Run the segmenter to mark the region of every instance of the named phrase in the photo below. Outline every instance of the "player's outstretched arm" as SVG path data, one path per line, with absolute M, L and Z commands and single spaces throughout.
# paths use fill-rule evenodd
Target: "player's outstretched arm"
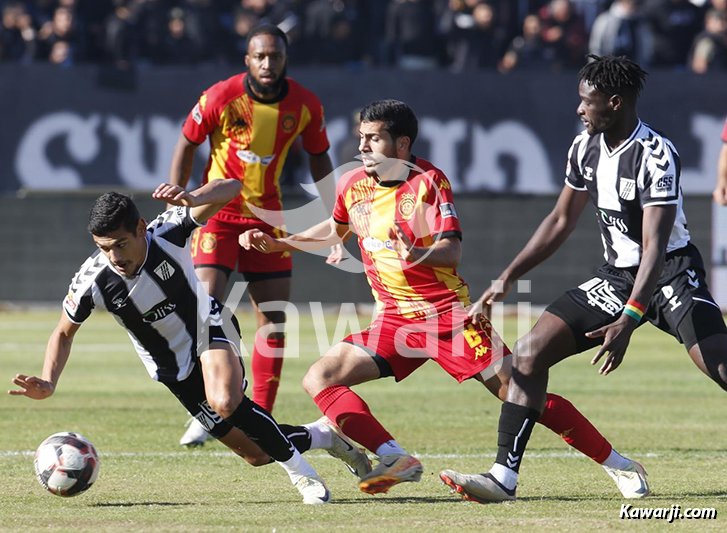
M 159 185 L 152 195 L 155 199 L 166 201 L 168 205 L 179 206 L 187 206 L 192 208 L 191 213 L 196 221 L 203 223 L 220 211 L 230 201 L 240 194 L 241 184 L 237 179 L 216 179 L 193 191 L 187 192 L 182 186 L 165 183 Z
M 190 178 L 193 166 L 195 153 L 198 146 L 187 139 L 182 132 L 180 133 L 174 151 L 170 168 L 169 179 L 170 185 L 177 185 L 182 188 L 186 188 Z M 167 207 L 171 207 L 170 203 Z
M 41 377 L 18 374 L 11 381 L 20 389 L 8 390 L 9 395 L 22 396 L 38 400 L 47 398 L 53 394 L 61 374 L 70 355 L 73 338 L 80 325 L 72 323 L 63 312 L 58 324 L 51 335 L 47 345 L 43 369 Z
M 727 141 L 723 145 L 718 162 L 717 173 L 717 182 L 716 187 L 713 193 L 713 198 L 718 204 L 723 206 L 727 205 Z
M 242 247 L 247 250 L 254 249 L 266 253 L 301 251 L 311 251 L 343 243 L 352 235 L 348 226 L 336 223 L 332 217 L 300 233 L 283 238 L 275 238 L 259 230 L 249 230 L 240 235 L 239 242 Z
M 502 300 L 516 280 L 552 255 L 562 244 L 576 227 L 579 218 L 589 199 L 587 191 L 576 190 L 566 185 L 563 189 L 553 210 L 541 223 L 526 245 L 511 263 L 482 295 L 470 308 L 470 316 L 478 315 L 495 302 Z
M 590 364 L 595 365 L 604 354 L 608 353 L 598 373 L 605 375 L 609 374 L 621 364 L 633 332 L 639 325 L 638 313 L 646 309 L 654 292 L 665 263 L 667 246 L 677 213 L 677 205 L 655 205 L 644 208 L 642 225 L 643 243 L 642 257 L 626 309 L 620 317 L 613 323 L 586 334 L 589 338 L 604 337 L 604 343 Z M 631 314 L 628 310 L 630 305 L 636 307 L 636 314 Z

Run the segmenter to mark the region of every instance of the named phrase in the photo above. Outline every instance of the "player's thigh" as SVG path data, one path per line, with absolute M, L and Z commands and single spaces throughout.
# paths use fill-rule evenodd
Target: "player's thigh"
M 206 350 L 202 352 L 199 358 L 204 379 L 206 396 L 212 408 L 225 418 L 229 417 L 239 405 L 244 395 L 244 368 L 241 360 L 233 346 L 225 342 L 212 342 Z
M 211 266 L 195 267 L 195 273 L 204 286 L 209 295 L 220 301 L 224 301 L 227 285 L 229 278 L 229 271 L 223 268 Z
M 310 367 L 303 379 L 303 387 L 313 398 L 324 389 L 334 385 L 352 386 L 380 378 L 380 370 L 371 353 L 359 346 L 346 342 L 340 342 L 333 347 Z

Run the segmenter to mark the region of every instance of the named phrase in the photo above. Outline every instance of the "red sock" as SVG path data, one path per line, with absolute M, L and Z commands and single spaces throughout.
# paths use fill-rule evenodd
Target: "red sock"
M 268 338 L 267 340 L 256 334 L 251 364 L 253 380 L 253 389 L 252 398 L 254 402 L 261 406 L 270 413 L 272 412 L 280 380 L 283 363 L 283 349 L 285 345 L 285 339 Z
M 341 385 L 333 385 L 325 389 L 315 396 L 314 401 L 319 408 L 328 418 L 336 423 L 347 436 L 361 444 L 374 454 L 381 444 L 394 439 L 374 417 L 365 402 L 348 387 Z
M 539 418 L 538 422 L 560 435 L 568 444 L 590 458 L 599 463 L 603 463 L 608 457 L 612 449 L 611 445 L 587 419 L 566 399 L 554 394 L 547 394 L 547 399 L 545 409 Z

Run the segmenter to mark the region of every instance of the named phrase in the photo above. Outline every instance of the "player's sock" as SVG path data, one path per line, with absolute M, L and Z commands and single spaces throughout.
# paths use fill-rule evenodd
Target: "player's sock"
M 348 387 L 341 385 L 333 385 L 325 389 L 315 396 L 314 401 L 324 415 L 336 423 L 345 435 L 358 442 L 375 454 L 379 446 L 387 441 L 394 439 L 379 422 L 374 418 L 365 402 Z
M 327 449 L 332 446 L 333 436 L 333 431 L 325 424 L 317 421 L 308 424 L 304 424 L 303 426 L 309 434 L 311 443 L 309 449 Z
M 252 400 L 271 414 L 279 385 L 283 363 L 283 349 L 285 345 L 285 339 L 268 338 L 267 340 L 260 335 L 256 334 L 251 364 L 253 380 Z
M 285 424 L 278 424 L 279 427 L 285 435 L 293 444 L 300 453 L 304 453 L 312 449 L 320 448 L 322 446 L 313 446 L 312 433 L 308 427 L 304 425 L 300 426 L 296 426 Z
M 248 398 L 243 396 L 242 401 L 233 414 L 225 419 L 231 424 L 241 430 L 265 452 L 278 462 L 288 461 L 297 451 L 291 442 L 281 430 L 270 414 Z
M 513 476 L 509 471 L 518 474 L 524 452 L 533 428 L 539 416 L 539 411 L 509 402 L 504 402 L 501 409 L 498 432 L 498 451 L 495 463 L 500 466 L 495 466 L 489 472 L 509 490 L 514 489 L 517 482 L 517 475 Z
M 394 440 L 390 440 L 385 442 L 378 447 L 375 452 L 378 457 L 382 457 L 386 455 L 393 454 L 398 454 L 403 455 L 407 452 Z
M 278 463 L 285 469 L 289 476 L 294 486 L 303 476 L 309 477 L 317 475 L 315 470 L 313 468 L 297 450 L 293 453 L 292 457 L 285 461 L 278 461 Z
M 620 455 L 615 449 L 611 449 L 609 456 L 601 463 L 603 467 L 606 467 L 618 470 L 622 470 L 631 465 L 632 461 Z
M 612 450 L 612 446 L 586 418 L 566 399 L 554 394 L 548 394 L 544 411 L 539 418 L 538 422 L 560 435 L 568 444 L 595 461 L 602 464 L 609 456 Z

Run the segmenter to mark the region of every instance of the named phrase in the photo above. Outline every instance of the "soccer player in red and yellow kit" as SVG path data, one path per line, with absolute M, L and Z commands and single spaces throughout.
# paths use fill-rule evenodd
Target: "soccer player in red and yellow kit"
M 337 424 L 339 430 L 380 457 L 380 464 L 360 480 L 359 488 L 368 493 L 385 492 L 400 482 L 419 480 L 423 471 L 421 463 L 403 449 L 373 416 L 365 402 L 348 387 L 390 375 L 400 382 L 431 358 L 459 382 L 472 378 L 482 382 L 491 393 L 504 401 L 511 373 L 511 353 L 486 318 L 469 319 L 466 308 L 471 304 L 468 287 L 456 270 L 460 262 L 462 235 L 448 178 L 428 161 L 412 156 L 411 148 L 418 131 L 417 120 L 412 110 L 402 102 L 388 100 L 372 103 L 361 111 L 360 144 L 363 166 L 344 174 L 337 185 L 336 202 L 331 218 L 298 235 L 277 239 L 259 230 L 250 230 L 240 236 L 240 243 L 246 248 L 272 253 L 319 248 L 347 238 L 356 232 L 367 277 L 377 302 L 378 316 L 364 331 L 349 336 L 311 366 L 302 384 L 328 419 Z M 550 393 L 540 422 L 561 436 L 572 446 L 601 463 L 613 452 L 611 445 L 569 401 Z
M 201 281 L 208 284 L 212 296 L 223 302 L 229 276 L 235 268 L 245 276 L 259 327 L 276 330 L 268 335 L 257 334 L 252 355 L 253 400 L 271 413 L 281 376 L 285 313 L 278 311 L 261 311 L 259 306 L 269 301 L 288 301 L 290 296 L 292 261 L 288 252 L 266 256 L 254 250 L 240 249 L 238 235 L 252 227 L 281 237 L 281 221 L 263 222 L 254 212 L 256 208 L 273 214 L 282 210 L 279 180 L 291 143 L 300 135 L 305 149 L 310 155 L 310 172 L 317 183 L 333 171 L 327 151 L 329 147 L 321 103 L 314 94 L 286 76 L 287 56 L 287 37 L 274 25 L 260 25 L 249 33 L 246 58 L 247 72 L 217 83 L 204 92 L 186 119 L 175 150 L 170 172 L 170 183 L 185 187 L 189 180 L 196 148 L 208 138 L 211 150 L 204 176 L 204 183 L 217 179 L 232 178 L 242 181 L 242 193 L 193 236 L 192 254 L 196 272 Z M 198 444 L 207 437 L 194 425 L 182 439 L 181 444 Z

